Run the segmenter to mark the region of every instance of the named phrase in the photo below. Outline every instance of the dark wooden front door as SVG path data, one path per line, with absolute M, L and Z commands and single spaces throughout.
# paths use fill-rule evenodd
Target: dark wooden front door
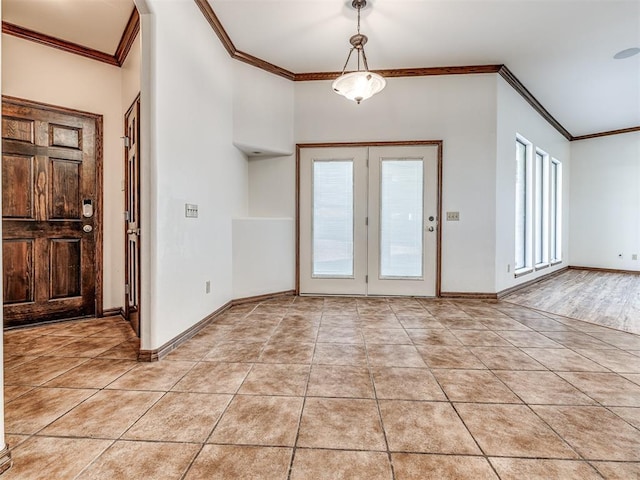
M 139 166 L 140 150 L 139 134 L 140 130 L 139 120 L 140 116 L 140 101 L 139 96 L 134 102 L 125 116 L 125 170 L 126 174 L 125 185 L 126 196 L 125 201 L 125 249 L 126 255 L 125 264 L 125 316 L 130 322 L 133 329 L 139 337 L 140 334 L 139 317 L 140 293 L 140 245 L 139 241 L 140 229 L 140 170 Z
M 14 326 L 51 320 L 101 314 L 101 220 L 101 116 L 93 115 L 4 97 L 2 119 L 2 183 L 4 320 L 5 326 Z

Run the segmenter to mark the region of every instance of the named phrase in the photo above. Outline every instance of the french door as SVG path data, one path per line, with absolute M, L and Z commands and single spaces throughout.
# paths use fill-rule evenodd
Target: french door
M 387 295 L 435 296 L 437 276 L 438 214 L 438 144 L 414 146 L 330 147 L 300 149 L 300 294 Z

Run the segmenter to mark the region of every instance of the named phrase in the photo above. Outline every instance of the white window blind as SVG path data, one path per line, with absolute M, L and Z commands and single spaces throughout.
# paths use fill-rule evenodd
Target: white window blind
M 380 278 L 398 277 L 407 278 L 421 278 L 423 274 L 423 200 L 424 196 L 423 185 L 423 161 L 410 159 L 383 159 L 381 165 L 380 231 Z
M 313 219 L 312 230 L 313 255 L 312 276 L 317 277 L 352 277 L 354 272 L 353 261 L 354 257 L 353 242 L 354 220 L 353 199 L 353 162 L 349 160 L 345 161 L 313 161 Z

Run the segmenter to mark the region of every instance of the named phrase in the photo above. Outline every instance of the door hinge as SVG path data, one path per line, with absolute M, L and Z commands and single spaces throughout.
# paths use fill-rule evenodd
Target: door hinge
M 124 220 L 128 222 L 130 219 L 130 213 L 129 211 L 125 211 L 124 214 Z
M 131 147 L 130 146 L 130 140 L 128 136 L 124 136 L 120 138 L 122 138 L 124 142 L 124 146 L 127 148 Z
M 365 283 L 368 283 L 368 275 L 366 275 L 365 278 Z
M 130 293 L 130 286 L 129 284 L 125 284 L 125 295 L 129 295 Z

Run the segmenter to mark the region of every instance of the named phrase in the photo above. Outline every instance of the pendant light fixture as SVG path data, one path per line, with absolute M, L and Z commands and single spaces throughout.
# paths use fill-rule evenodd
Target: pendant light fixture
M 335 92 L 359 104 L 363 101 L 381 91 L 386 86 L 386 80 L 380 75 L 369 70 L 365 53 L 364 46 L 368 40 L 367 36 L 360 33 L 360 12 L 367 4 L 366 0 L 352 0 L 352 6 L 357 9 L 357 33 L 350 38 L 350 43 L 352 47 L 349 52 L 340 77 L 333 82 L 332 87 Z M 354 50 L 356 50 L 357 56 L 357 70 L 349 73 L 345 73 L 348 64 Z M 360 70 L 362 65 L 365 70 Z

